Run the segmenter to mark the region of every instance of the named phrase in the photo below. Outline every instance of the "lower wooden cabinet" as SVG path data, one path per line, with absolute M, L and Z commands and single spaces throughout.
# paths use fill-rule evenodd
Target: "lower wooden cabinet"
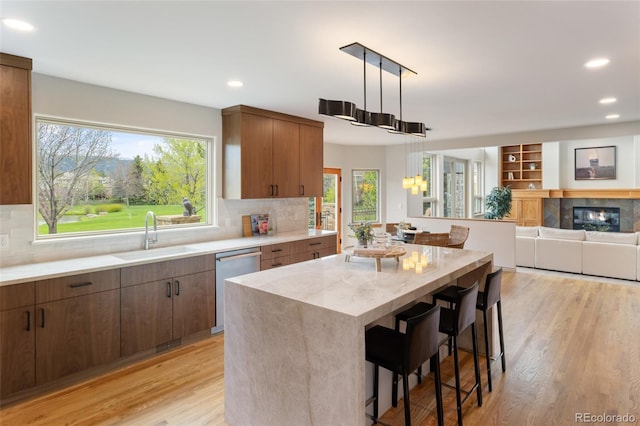
M 291 252 L 292 243 L 279 243 L 277 244 L 266 245 L 261 247 L 261 270 L 265 270 L 273 268 L 287 265 L 291 263 L 290 250 Z
M 120 352 L 123 357 L 154 348 L 160 345 L 209 329 L 215 325 L 215 276 L 213 255 L 205 258 L 187 259 L 140 266 L 123 269 L 123 286 L 121 290 L 120 310 L 121 320 Z M 130 284 L 137 279 L 141 281 L 145 277 L 157 278 L 158 274 L 185 270 L 185 261 L 191 264 L 196 269 L 210 269 L 198 273 L 176 276 L 138 284 Z
M 512 202 L 512 208 L 510 214 L 505 218 L 514 220 L 518 226 L 542 226 L 544 218 L 544 200 L 541 198 L 519 198 L 513 197 Z
M 0 287 L 0 397 L 5 397 L 35 385 L 35 326 L 34 322 L 35 308 L 34 302 L 35 298 L 34 282 Z
M 114 361 L 120 357 L 119 345 L 120 329 L 120 289 L 107 291 L 36 305 L 36 384 L 42 384 L 63 376 L 84 370 L 88 368 Z
M 5 397 L 22 390 L 27 389 L 35 385 L 35 328 L 33 323 L 34 305 L 0 312 L 0 337 L 2 341 L 0 353 L 0 362 L 2 367 L 0 373 L 0 397 Z
M 291 263 L 296 263 L 308 260 L 316 259 L 336 253 L 337 243 L 336 236 L 325 236 L 316 238 L 298 241 L 291 243 L 293 246 L 291 252 Z
M 4 398 L 18 392 L 94 366 L 113 361 L 119 358 L 120 314 L 120 292 L 119 269 L 108 271 L 76 275 L 31 283 L 0 287 L 0 337 L 2 341 L 0 353 L 1 390 L 0 396 Z
M 311 238 L 292 242 L 269 245 L 261 247 L 262 254 L 261 259 L 261 270 L 266 270 L 272 268 L 319 258 L 335 254 L 337 249 L 337 240 L 335 235 L 327 236 Z

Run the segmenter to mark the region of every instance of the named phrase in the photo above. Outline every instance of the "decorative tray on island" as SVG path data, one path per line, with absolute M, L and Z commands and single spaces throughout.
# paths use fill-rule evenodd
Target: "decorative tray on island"
M 387 248 L 383 246 L 361 247 L 349 247 L 344 250 L 346 255 L 345 259 L 346 263 L 350 261 L 351 256 L 373 258 L 376 260 L 376 269 L 379 273 L 381 270 L 381 264 L 380 259 L 385 258 L 395 258 L 398 263 L 399 261 L 399 257 L 405 255 L 406 251 L 404 247 L 397 245 L 395 245 Z

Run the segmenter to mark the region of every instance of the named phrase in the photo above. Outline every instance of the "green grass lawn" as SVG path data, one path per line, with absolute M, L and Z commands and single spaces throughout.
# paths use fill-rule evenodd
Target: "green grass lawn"
M 74 232 L 86 232 L 119 229 L 143 228 L 145 224 L 145 216 L 148 211 L 153 211 L 157 216 L 166 215 L 181 215 L 183 211 L 182 205 L 171 205 L 167 206 L 149 205 L 124 207 L 122 211 L 110 213 L 93 217 L 82 216 L 78 222 L 62 223 L 58 223 L 58 234 Z M 45 224 L 39 226 L 38 231 L 39 235 L 48 235 L 48 226 Z M 204 217 L 200 221 L 205 220 L 203 212 L 197 213 Z

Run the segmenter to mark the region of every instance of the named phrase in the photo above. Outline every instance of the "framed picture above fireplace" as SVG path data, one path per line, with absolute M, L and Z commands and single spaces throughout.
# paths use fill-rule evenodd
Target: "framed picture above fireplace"
M 613 179 L 616 179 L 616 146 L 608 146 L 604 147 L 575 148 L 575 180 Z

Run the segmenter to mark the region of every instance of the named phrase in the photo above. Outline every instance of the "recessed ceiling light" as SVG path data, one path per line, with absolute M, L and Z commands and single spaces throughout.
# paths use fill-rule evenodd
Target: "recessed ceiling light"
M 609 104 L 614 103 L 618 100 L 616 98 L 612 97 L 607 97 L 609 98 L 604 98 L 599 101 L 600 104 Z
M 590 68 L 597 68 L 602 67 L 609 64 L 610 60 L 606 58 L 597 58 L 591 60 L 584 64 L 585 67 Z
M 229 87 L 238 88 L 243 86 L 243 82 L 238 80 L 229 80 L 227 84 Z
M 618 114 L 610 114 L 605 117 L 607 119 L 616 119 L 620 117 L 620 115 Z
M 8 27 L 16 30 L 29 32 L 34 30 L 34 26 L 31 24 L 27 22 L 15 19 L 12 19 L 6 18 L 1 21 Z

